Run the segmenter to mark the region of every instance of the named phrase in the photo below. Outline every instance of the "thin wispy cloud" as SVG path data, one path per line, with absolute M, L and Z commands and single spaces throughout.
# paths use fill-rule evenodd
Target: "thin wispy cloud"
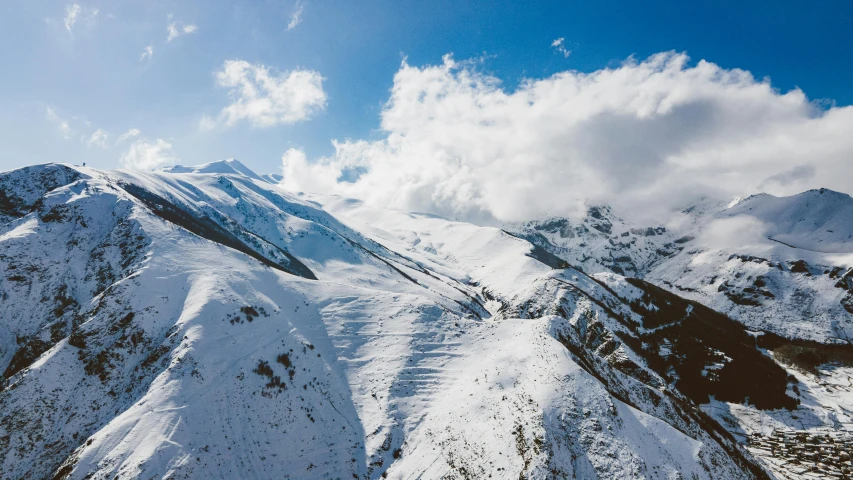
M 172 22 L 167 25 L 167 43 L 171 42 L 180 36 L 194 33 L 198 31 L 198 26 L 194 24 L 183 24 L 180 22 Z
M 153 57 L 153 46 L 151 45 L 147 45 L 149 46 L 146 46 L 142 53 L 140 57 L 140 61 L 149 60 Z
M 90 8 L 82 7 L 80 4 L 74 3 L 72 4 L 68 4 L 65 9 L 65 15 L 63 19 L 63 23 L 68 33 L 73 37 L 73 31 L 76 25 L 81 21 L 83 21 L 90 26 L 93 26 L 100 11 L 96 8 Z
M 63 118 L 51 107 L 47 105 L 46 110 L 46 119 L 52 123 L 56 125 L 61 135 L 65 140 L 70 139 L 72 135 L 72 131 L 68 121 Z
M 107 148 L 107 140 L 109 136 L 108 132 L 102 129 L 97 129 L 89 138 L 86 143 L 87 147 Z
M 572 52 L 565 47 L 565 39 L 562 37 L 558 38 L 551 42 L 551 47 L 555 49 L 559 53 L 563 55 L 566 59 L 570 56 Z
M 268 67 L 239 60 L 225 61 L 221 70 L 215 73 L 218 86 L 230 88 L 231 104 L 221 110 L 218 121 L 226 126 L 230 126 L 242 120 L 247 120 L 254 127 L 267 127 L 283 124 L 291 124 L 306 120 L 325 108 L 327 96 L 322 86 L 323 79 L 319 72 L 311 70 L 295 70 L 278 74 L 271 72 Z
M 207 115 L 203 115 L 199 121 L 198 127 L 200 131 L 209 131 L 215 129 L 217 125 L 217 121 L 213 118 Z
M 301 0 L 297 0 L 292 11 L 289 22 L 287 26 L 288 31 L 293 29 L 301 23 L 304 6 Z
M 66 14 L 64 20 L 64 24 L 67 31 L 71 34 L 74 26 L 77 21 L 78 15 L 80 14 L 81 8 L 79 4 L 71 4 L 66 6 Z
M 140 135 L 141 131 L 136 128 L 132 128 L 117 138 L 115 143 L 118 145 L 129 139 Z
M 170 23 L 167 27 L 168 36 L 166 42 L 170 42 L 179 36 L 180 36 L 180 33 L 174 23 Z
M 79 138 L 80 142 L 88 148 L 98 148 L 105 149 L 109 148 L 108 142 L 109 134 L 105 129 L 100 128 L 96 128 L 92 132 L 93 127 L 92 122 L 83 117 L 76 115 L 66 117 L 62 115 L 52 106 L 49 105 L 45 107 L 45 118 L 56 127 L 61 137 L 67 141 L 75 137 Z

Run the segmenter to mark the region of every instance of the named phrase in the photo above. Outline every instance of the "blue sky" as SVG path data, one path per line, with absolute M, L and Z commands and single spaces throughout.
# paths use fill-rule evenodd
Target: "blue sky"
M 103 168 L 118 168 L 134 141 L 147 140 L 141 147 L 169 145 L 156 151 L 172 162 L 195 164 L 234 156 L 260 172 L 281 172 L 283 154 L 293 148 L 311 160 L 336 154 L 331 140 L 383 141 L 389 133 L 379 125 L 402 61 L 419 69 L 443 64 L 442 56 L 451 52 L 455 61 L 474 60 L 472 69 L 501 83 L 502 92 L 512 93 L 527 79 L 544 79 L 560 71 L 593 72 L 622 65 L 630 56 L 641 62 L 654 53 L 670 51 L 687 53 L 693 66 L 703 58 L 725 71 L 736 68 L 751 72 L 758 82 L 768 77 L 779 94 L 798 87 L 821 108 L 844 107 L 853 101 L 853 2 L 549 2 L 363 1 L 359 2 L 279 1 L 111 2 L 88 0 L 38 2 L 11 0 L 0 6 L 0 60 L 5 67 L 0 92 L 0 170 L 49 161 L 84 162 Z M 229 118 L 223 111 L 239 93 L 216 79 L 227 60 L 241 60 L 249 69 L 264 68 L 273 79 L 284 79 L 290 71 L 315 73 L 313 86 L 323 94 L 292 118 L 260 124 L 246 113 Z M 140 131 L 118 143 L 120 135 Z M 199 128 L 205 117 L 209 128 Z

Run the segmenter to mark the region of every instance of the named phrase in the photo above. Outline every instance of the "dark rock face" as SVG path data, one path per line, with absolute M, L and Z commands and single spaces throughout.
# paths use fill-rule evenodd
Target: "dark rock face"
M 60 164 L 50 164 L 23 168 L 5 173 L 0 176 L 0 225 L 12 219 L 21 217 L 38 207 L 39 200 L 48 192 L 60 187 L 73 183 L 83 176 L 75 170 Z
M 712 394 L 718 400 L 736 403 L 749 403 L 760 409 L 795 408 L 799 401 L 787 395 L 788 376 L 784 369 L 760 351 L 754 338 L 747 333 L 741 324 L 696 302 L 691 302 L 642 280 L 628 278 L 628 282 L 646 292 L 641 300 L 630 303 L 632 309 L 643 316 L 643 327 L 653 331 L 639 334 L 630 345 L 645 356 L 650 366 L 663 376 L 674 379 L 676 387 L 683 393 L 698 403 L 706 403 Z
M 708 401 L 708 395 L 718 395 L 734 401 L 745 401 L 749 394 L 763 408 L 780 408 L 796 405 L 796 400 L 785 395 L 786 372 L 758 351 L 753 340 L 738 323 L 706 308 L 694 314 L 687 309 L 697 305 L 644 282 L 630 280 L 633 285 L 648 292 L 637 302 L 629 302 L 605 285 L 571 267 L 562 275 L 555 276 L 530 299 L 517 305 L 507 315 L 529 319 L 552 314 L 572 321 L 557 332 L 557 337 L 582 367 L 602 382 L 614 397 L 643 411 L 668 411 L 676 417 L 701 425 L 734 458 L 759 478 L 767 478 L 760 468 L 745 457 L 730 434 L 695 405 Z M 770 382 L 762 379 L 763 375 L 753 370 L 744 373 L 743 365 L 755 360 L 772 371 Z M 600 311 L 577 309 L 578 299 L 591 300 Z M 556 302 L 543 300 L 561 292 Z M 724 365 L 733 362 L 732 355 L 739 360 L 726 370 Z M 565 277 L 574 277 L 576 284 L 564 281 Z M 643 361 L 636 361 L 629 351 L 638 355 Z M 761 389 L 769 390 L 763 397 Z M 740 345 L 747 340 L 751 345 Z

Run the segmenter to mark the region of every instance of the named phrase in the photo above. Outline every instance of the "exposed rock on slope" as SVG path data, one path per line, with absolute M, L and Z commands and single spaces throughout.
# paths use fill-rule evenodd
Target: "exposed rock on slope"
M 510 232 L 528 240 L 542 249 L 589 273 L 610 272 L 643 279 L 724 313 L 756 331 L 766 331 L 790 338 L 826 342 L 835 337 L 853 337 L 853 210 L 853 199 L 844 194 L 823 189 L 780 198 L 764 194 L 756 195 L 729 205 L 706 202 L 685 210 L 671 227 L 639 227 L 616 217 L 605 207 L 592 207 L 587 216 L 579 220 L 553 218 L 507 227 Z
M 702 405 L 703 410 L 727 429 L 739 442 L 763 445 L 781 432 L 808 436 L 843 435 L 853 430 L 853 389 L 849 381 L 853 367 L 853 224 L 853 199 L 846 195 L 822 189 L 782 198 L 761 194 L 728 204 L 706 201 L 683 211 L 668 227 L 642 228 L 620 220 L 603 207 L 592 209 L 584 220 L 550 219 L 507 227 L 509 231 L 536 244 L 538 250 L 582 269 L 605 281 L 616 272 L 638 277 L 627 282 L 637 289 L 633 294 L 618 294 L 636 311 L 653 320 L 668 312 L 664 317 L 704 320 L 666 322 L 634 336 L 618 336 L 683 393 Z M 774 475 L 788 478 L 818 465 L 783 458 L 759 448 L 753 450 Z M 610 226 L 609 233 L 588 225 L 605 221 Z M 658 311 L 649 311 L 646 306 L 654 297 Z M 693 301 L 688 315 L 683 298 Z M 749 329 L 744 330 L 718 311 Z M 665 303 L 678 308 L 660 308 Z M 699 304 L 714 309 L 702 311 Z
M 350 200 L 292 195 L 227 161 L 231 171 L 198 167 L 150 175 L 49 165 L 0 174 L 6 200 L 0 225 L 0 366 L 6 373 L 0 400 L 0 469 L 7 478 L 279 478 L 380 477 L 517 478 L 563 477 L 646 478 L 753 478 L 765 475 L 744 451 L 679 389 L 667 371 L 650 360 L 664 357 L 643 345 L 650 336 L 685 328 L 654 319 L 662 294 L 644 301 L 645 285 L 632 285 L 619 277 L 593 278 L 575 270 L 556 270 L 537 260 L 532 244 L 501 231 L 427 216 L 369 209 Z

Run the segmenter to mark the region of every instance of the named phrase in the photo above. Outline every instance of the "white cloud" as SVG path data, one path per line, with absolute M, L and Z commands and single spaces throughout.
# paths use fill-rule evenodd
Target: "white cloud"
M 297 0 L 294 6 L 287 28 L 288 31 L 293 29 L 302 22 L 302 15 L 304 8 L 304 6 L 301 0 Z
M 66 5 L 65 12 L 65 16 L 63 20 L 64 25 L 69 34 L 73 36 L 73 30 L 76 24 L 82 19 L 90 26 L 94 25 L 96 19 L 99 12 L 98 8 L 85 8 L 76 3 Z
M 565 47 L 564 42 L 565 38 L 561 37 L 551 42 L 551 47 L 555 49 L 566 58 L 570 56 L 572 52 Z
M 395 76 L 391 95 L 381 115 L 381 126 L 387 135 L 382 140 L 333 142 L 336 152 L 330 157 L 309 161 L 291 151 L 283 157 L 286 186 L 298 190 L 326 192 L 362 199 L 371 204 L 484 221 L 519 221 L 545 215 L 572 215 L 583 202 L 612 204 L 619 212 L 659 217 L 704 195 L 720 199 L 753 194 L 763 182 L 772 194 L 792 194 L 807 188 L 824 187 L 853 193 L 853 107 L 816 108 L 799 89 L 783 94 L 743 70 L 728 70 L 703 60 L 690 67 L 686 55 L 669 52 L 590 73 L 564 72 L 542 79 L 525 81 L 512 93 L 503 89 L 497 79 L 479 73 L 471 63 L 456 63 L 448 56 L 441 65 L 419 68 L 403 64 Z M 815 168 L 793 170 L 806 162 Z
M 146 139 L 140 139 L 131 144 L 129 148 L 120 158 L 121 165 L 125 168 L 136 170 L 152 170 L 162 166 L 176 163 L 179 159 L 171 154 L 172 145 L 161 138 L 152 142 Z
M 767 226 L 757 218 L 745 214 L 732 217 L 713 220 L 704 228 L 697 241 L 700 244 L 708 247 L 722 249 L 740 248 L 746 246 L 763 244 L 767 242 Z
M 179 31 L 176 27 L 174 23 L 172 23 L 167 26 L 168 37 L 167 35 L 167 42 L 171 42 L 171 41 L 181 35 Z
M 105 130 L 101 129 L 97 129 L 91 136 L 86 143 L 88 147 L 92 147 L 107 148 L 107 139 L 109 135 Z
M 59 116 L 53 108 L 47 105 L 46 110 L 46 119 L 55 124 L 59 130 L 60 133 L 65 140 L 70 139 L 72 135 L 72 131 L 68 121 Z
M 329 185 L 327 183 L 330 178 L 338 178 L 333 176 L 335 171 L 331 165 L 314 164 L 310 164 L 304 152 L 300 149 L 290 148 L 282 155 L 283 171 L 283 179 L 281 184 L 286 188 L 295 191 L 325 191 L 329 189 Z M 321 175 L 317 177 L 318 183 L 311 182 L 311 173 L 322 171 Z
M 309 119 L 313 114 L 324 109 L 327 97 L 322 87 L 323 78 L 318 72 L 311 70 L 295 70 L 276 75 L 263 65 L 254 65 L 242 60 L 231 60 L 225 62 L 221 71 L 215 73 L 218 85 L 231 88 L 231 95 L 233 102 L 222 110 L 218 119 L 228 127 L 242 120 L 248 120 L 254 127 L 266 127 L 282 124 L 291 124 Z
M 119 144 L 131 138 L 138 136 L 141 132 L 140 130 L 135 128 L 131 128 L 126 132 L 118 137 L 116 140 L 116 144 Z
M 66 6 L 66 15 L 64 19 L 64 24 L 67 31 L 68 31 L 70 35 L 80 13 L 81 9 L 80 4 L 70 4 Z
M 766 178 L 759 186 L 759 188 L 764 189 L 769 187 L 772 188 L 774 184 L 776 184 L 783 187 L 800 183 L 806 181 L 811 178 L 817 173 L 817 169 L 812 165 L 808 165 L 804 164 L 795 166 L 788 170 L 774 174 Z
M 153 56 L 153 45 L 148 45 L 150 46 L 146 46 L 140 58 L 140 62 L 144 60 L 150 60 Z
M 199 131 L 209 131 L 214 129 L 217 125 L 216 120 L 207 115 L 203 115 L 200 119 L 199 124 Z
M 198 31 L 198 26 L 194 24 L 181 24 L 181 22 L 173 22 L 167 25 L 167 42 L 170 42 L 182 35 L 194 33 Z M 171 13 L 169 17 L 171 19 Z

